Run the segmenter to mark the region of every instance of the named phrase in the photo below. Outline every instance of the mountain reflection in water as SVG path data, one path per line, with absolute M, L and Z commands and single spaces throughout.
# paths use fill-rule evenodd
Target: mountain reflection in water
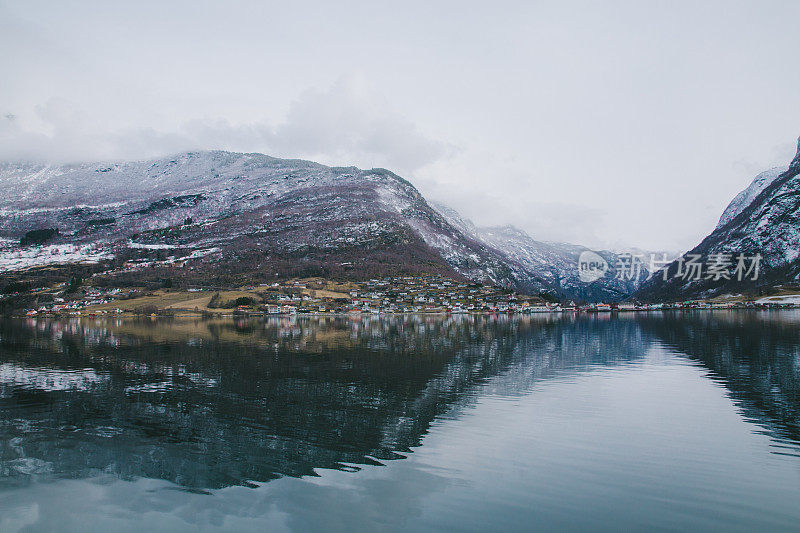
M 494 394 L 511 398 L 529 393 L 537 383 L 570 378 L 595 369 L 640 363 L 653 345 L 669 347 L 707 369 L 710 376 L 724 385 L 744 414 L 774 439 L 776 453 L 795 455 L 800 437 L 800 316 L 790 313 L 737 312 L 607 316 L 431 317 L 295 318 L 241 321 L 171 320 L 36 320 L 0 322 L 0 491 L 52 478 L 82 478 L 109 474 L 125 479 L 156 478 L 196 491 L 264 482 L 283 476 L 314 476 L 317 468 L 353 470 L 403 457 L 420 445 L 434 420 L 455 417 L 476 400 L 489 381 Z

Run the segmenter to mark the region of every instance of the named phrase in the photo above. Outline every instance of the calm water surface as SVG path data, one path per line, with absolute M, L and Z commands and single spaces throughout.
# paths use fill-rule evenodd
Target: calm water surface
M 609 316 L 500 318 L 476 317 L 307 318 L 245 321 L 48 320 L 0 321 L 0 531 L 95 531 L 198 530 L 254 531 L 495 530 L 678 530 L 707 531 L 798 530 L 800 526 L 800 313 L 792 311 L 718 311 Z

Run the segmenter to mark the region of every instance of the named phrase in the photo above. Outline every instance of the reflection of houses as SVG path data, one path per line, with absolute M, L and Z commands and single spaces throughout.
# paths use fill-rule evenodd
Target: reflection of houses
M 296 314 L 297 312 L 296 307 L 289 305 L 283 305 L 267 304 L 266 307 L 266 313 L 271 315 L 288 314 Z

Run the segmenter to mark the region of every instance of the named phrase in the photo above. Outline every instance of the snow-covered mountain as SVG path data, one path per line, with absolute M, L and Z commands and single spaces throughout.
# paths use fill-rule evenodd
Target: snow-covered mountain
M 788 170 L 787 166 L 775 167 L 756 176 L 749 186 L 739 193 L 730 203 L 723 212 L 715 229 L 718 229 L 724 226 L 751 204 L 761 191 L 769 185 L 782 174 Z
M 723 213 L 715 230 L 684 257 L 699 256 L 705 265 L 710 261 L 730 260 L 728 279 L 707 272 L 698 279 L 688 273 L 681 263 L 676 262 L 669 267 L 667 280 L 658 277 L 643 285 L 637 296 L 646 299 L 678 299 L 704 297 L 730 293 L 750 292 L 769 290 L 778 285 L 795 284 L 800 280 L 800 139 L 797 154 L 789 166 L 776 168 L 758 175 L 746 189 L 737 195 Z M 754 270 L 748 275 L 757 254 L 760 258 L 758 276 L 754 279 Z M 744 272 L 740 281 L 736 272 L 740 255 L 743 259 Z
M 632 264 L 634 253 L 630 255 L 606 250 L 594 251 L 584 246 L 566 243 L 538 241 L 514 226 L 480 227 L 459 215 L 454 209 L 439 203 L 431 203 L 453 226 L 473 238 L 502 253 L 508 261 L 522 265 L 530 275 L 545 281 L 564 297 L 577 300 L 596 301 L 617 301 L 629 297 L 649 275 L 649 253 L 642 252 L 638 254 L 647 259 L 638 261 L 639 271 Z M 607 262 L 608 269 L 605 275 L 594 281 L 588 282 L 581 280 L 579 269 L 579 259 L 584 252 L 595 252 Z
M 26 163 L 0 163 L 0 270 L 78 260 L 105 261 L 110 270 L 138 276 L 173 276 L 176 272 L 212 282 L 285 275 L 371 276 L 398 273 L 446 273 L 535 293 L 551 290 L 549 284 L 497 251 L 454 226 L 430 206 L 409 182 L 386 170 L 326 166 L 307 161 L 279 159 L 264 155 L 210 151 L 185 153 L 173 157 L 140 162 L 96 163 L 54 166 Z M 33 230 L 26 246 L 20 246 L 20 239 Z M 57 228 L 58 234 L 38 231 Z

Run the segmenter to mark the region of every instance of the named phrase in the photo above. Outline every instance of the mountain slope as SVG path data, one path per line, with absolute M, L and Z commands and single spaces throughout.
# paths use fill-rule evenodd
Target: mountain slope
M 706 297 L 729 293 L 765 291 L 786 283 L 797 283 L 800 278 L 800 139 L 797 154 L 789 166 L 768 171 L 757 176 L 751 185 L 737 196 L 725 210 L 715 230 L 684 257 L 699 256 L 705 261 L 721 255 L 730 257 L 732 261 L 730 279 L 706 279 L 706 274 L 699 279 L 678 274 L 687 272 L 678 261 L 669 266 L 667 281 L 659 277 L 644 285 L 636 295 L 644 299 L 678 299 Z M 761 255 L 757 280 L 752 273 L 739 281 L 733 271 L 741 253 L 747 258 Z M 744 265 L 748 268 L 754 263 L 749 258 Z
M 307 161 L 279 159 L 263 155 L 214 151 L 185 153 L 174 157 L 138 162 L 55 165 L 0 163 L 0 240 L 0 270 L 80 259 L 105 260 L 116 273 L 142 277 L 189 276 L 195 281 L 231 282 L 240 279 L 261 279 L 290 275 L 317 275 L 363 277 L 400 273 L 444 273 L 537 293 L 548 288 L 547 283 L 455 227 L 430 206 L 410 183 L 384 169 L 361 170 L 354 167 L 330 167 Z M 49 228 L 59 231 L 44 241 L 20 248 L 20 240 L 27 232 Z
M 633 274 L 624 277 L 618 268 L 623 260 L 622 254 L 609 251 L 594 251 L 608 263 L 608 270 L 604 276 L 592 282 L 582 281 L 578 267 L 581 254 L 585 252 L 593 252 L 589 248 L 575 244 L 537 241 L 521 230 L 512 226 L 486 227 L 477 227 L 471 221 L 463 219 L 454 209 L 439 203 L 430 204 L 441 213 L 452 225 L 471 237 L 499 251 L 510 262 L 519 264 L 532 276 L 543 280 L 562 296 L 570 299 L 592 301 L 619 301 L 631 295 L 648 276 L 649 256 L 636 280 Z
M 728 223 L 751 204 L 761 191 L 772 183 L 782 174 L 788 170 L 788 166 L 772 168 L 756 176 L 749 186 L 738 194 L 724 210 L 715 229 L 719 229 Z

